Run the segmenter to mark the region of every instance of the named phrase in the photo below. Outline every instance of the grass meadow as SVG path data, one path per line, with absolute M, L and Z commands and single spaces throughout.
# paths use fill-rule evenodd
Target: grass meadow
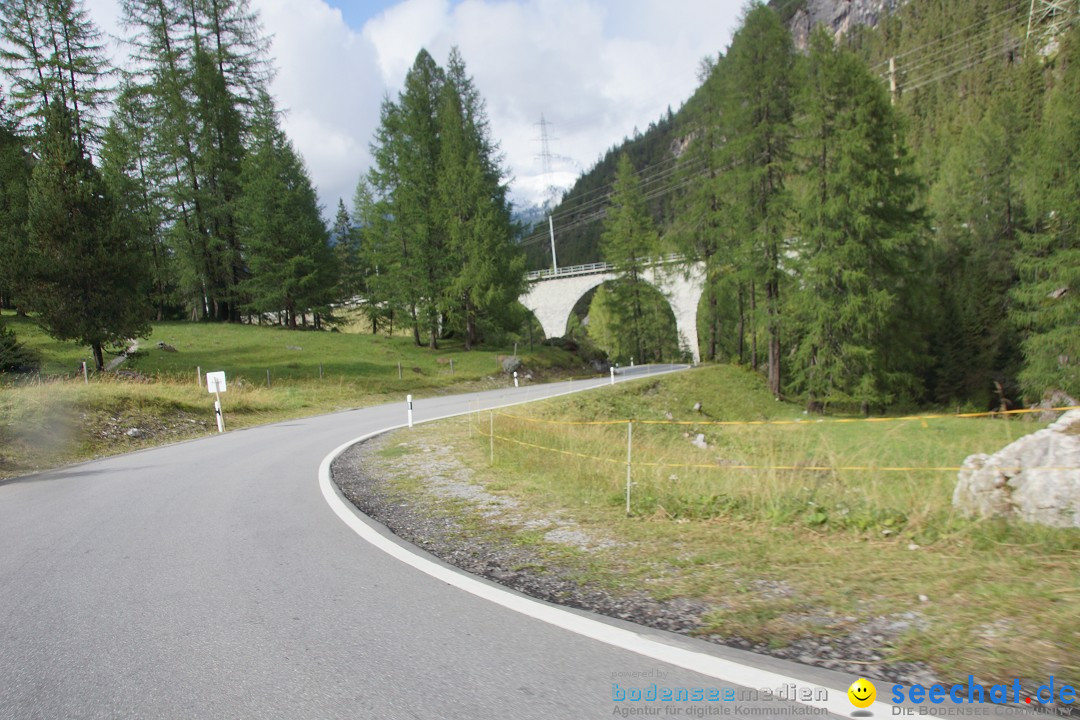
M 0 377 L 0 479 L 91 458 L 216 432 L 212 399 L 198 383 L 197 371 L 226 371 L 229 388 L 222 398 L 228 427 L 232 429 L 403 399 L 407 393 L 422 397 L 458 390 L 493 387 L 509 382 L 500 372 L 499 357 L 513 353 L 513 346 L 465 352 L 459 343 L 447 342 L 439 351 L 415 347 L 410 337 L 356 332 L 302 332 L 273 327 L 170 322 L 156 324 L 150 337 L 139 341 L 139 351 L 120 366 L 120 373 L 90 373 L 89 383 L 84 382 L 80 362 L 92 357 L 88 348 L 50 338 L 31 319 L 4 312 L 4 321 L 41 359 L 41 375 Z M 558 348 L 522 343 L 518 350 L 525 365 L 537 376 L 587 374 L 579 359 Z M 175 351 L 158 348 L 162 342 Z
M 756 373 L 720 365 L 442 423 L 419 430 L 454 448 L 489 492 L 510 496 L 537 515 L 569 518 L 589 534 L 608 540 L 581 558 L 580 577 L 627 591 L 645 590 L 662 599 L 685 596 L 707 601 L 714 608 L 699 632 L 780 647 L 811 637 L 821 642 L 902 617 L 905 630 L 880 640 L 883 660 L 923 662 L 943 678 L 1021 679 L 1042 682 L 1049 676 L 1080 681 L 1080 531 L 966 518 L 954 512 L 951 503 L 957 468 L 970 453 L 995 451 L 1016 438 L 1046 426 L 1032 417 L 894 419 L 882 421 L 804 415 L 800 407 L 773 400 Z M 633 419 L 630 512 L 626 513 L 627 419 Z M 483 532 L 515 532 L 521 541 L 546 545 L 534 532 L 487 527 Z M 469 521 L 484 526 L 494 522 L 477 515 Z M 705 449 L 691 443 L 704 434 Z M 575 424 L 613 420 L 611 425 Z M 770 424 L 710 424 L 733 421 Z M 566 548 L 550 550 L 563 558 Z

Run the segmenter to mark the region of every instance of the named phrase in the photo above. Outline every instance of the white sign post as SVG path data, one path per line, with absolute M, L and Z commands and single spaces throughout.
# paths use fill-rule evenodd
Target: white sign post
M 515 388 L 519 387 L 518 373 L 519 372 L 515 371 L 513 372 L 513 376 L 514 384 Z
M 413 401 L 412 396 L 410 393 L 407 397 L 408 428 L 413 428 Z
M 220 399 L 220 393 L 226 392 L 226 377 L 224 371 L 206 373 L 205 378 L 208 391 L 215 394 L 215 410 L 218 430 L 220 434 L 224 432 L 224 422 Z

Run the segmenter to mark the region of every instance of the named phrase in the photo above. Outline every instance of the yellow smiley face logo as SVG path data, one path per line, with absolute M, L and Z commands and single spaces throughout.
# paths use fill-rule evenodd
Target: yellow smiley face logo
M 861 678 L 850 686 L 847 693 L 850 701 L 855 707 L 861 708 L 865 708 L 871 705 L 874 701 L 876 697 L 876 689 L 874 685 L 867 680 Z

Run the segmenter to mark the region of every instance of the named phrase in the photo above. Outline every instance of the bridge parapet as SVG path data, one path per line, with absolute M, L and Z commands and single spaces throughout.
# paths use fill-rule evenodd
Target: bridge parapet
M 527 272 L 525 277 L 529 281 L 538 281 L 583 275 L 599 274 L 613 272 L 614 265 L 604 262 L 593 263 L 571 266 L 561 267 L 556 270 L 546 269 Z M 669 254 L 646 264 L 649 265 L 666 264 L 686 261 L 682 254 Z

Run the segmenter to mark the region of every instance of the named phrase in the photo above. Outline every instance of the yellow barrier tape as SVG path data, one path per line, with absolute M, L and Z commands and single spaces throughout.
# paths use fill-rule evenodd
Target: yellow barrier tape
M 955 466 L 827 466 L 803 465 L 748 465 L 717 463 L 710 464 L 645 462 L 631 461 L 631 466 L 690 469 L 707 469 L 752 470 L 813 471 L 818 472 L 839 471 L 886 472 L 957 472 L 966 468 Z M 625 458 L 607 458 L 539 445 L 496 434 L 480 433 L 480 435 L 531 448 L 579 458 L 615 464 L 623 465 L 627 462 Z M 1080 467 L 1038 466 L 1034 467 L 993 467 L 994 470 L 1005 472 L 1019 472 L 1027 470 L 1046 470 L 1061 471 L 1080 470 Z
M 893 417 L 863 418 L 847 418 L 776 420 L 738 421 L 712 421 L 702 420 L 690 421 L 625 419 L 586 421 L 573 421 L 553 420 L 501 413 L 496 413 L 499 417 L 541 424 L 578 426 L 593 425 L 624 425 L 629 422 L 637 424 L 664 425 L 723 426 L 782 425 L 797 425 L 812 426 L 823 423 L 893 422 L 957 418 L 961 419 L 1048 412 L 1062 412 L 1080 409 L 1080 405 L 1045 409 L 1024 409 L 1003 411 L 953 414 L 934 414 Z

